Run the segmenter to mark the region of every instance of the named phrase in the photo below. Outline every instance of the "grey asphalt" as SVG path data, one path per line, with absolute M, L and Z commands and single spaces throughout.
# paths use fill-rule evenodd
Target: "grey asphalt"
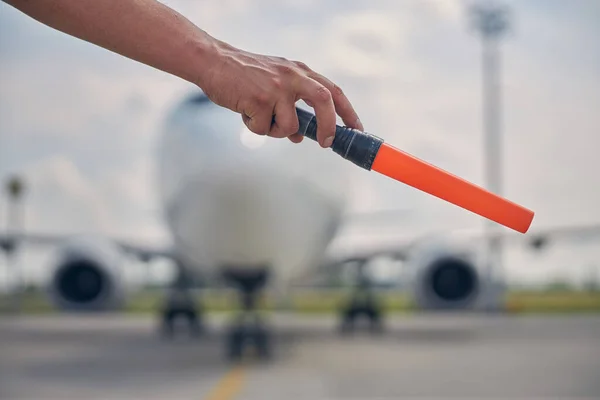
M 273 316 L 272 324 L 277 333 L 275 358 L 267 363 L 246 362 L 238 379 L 239 391 L 208 396 L 217 387 L 225 385 L 222 381 L 233 366 L 223 359 L 222 337 L 223 321 L 217 317 L 211 322 L 210 331 L 204 338 L 194 339 L 183 337 L 170 341 L 158 338 L 153 318 L 114 315 L 106 316 L 81 316 L 3 317 L 0 321 L 0 399 L 9 399 L 372 399 L 421 398 L 518 399 L 550 398 L 563 399 L 600 399 L 600 316 L 415 315 L 399 316 L 388 319 L 385 333 L 374 337 L 364 333 L 342 338 L 335 333 L 336 319 L 328 317 Z

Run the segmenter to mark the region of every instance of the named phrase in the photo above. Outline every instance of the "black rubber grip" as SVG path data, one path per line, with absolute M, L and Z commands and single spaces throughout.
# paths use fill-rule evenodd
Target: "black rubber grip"
M 334 140 L 331 147 L 333 151 L 344 158 L 365 169 L 370 170 L 376 155 L 384 141 L 380 138 L 374 135 L 354 129 L 343 126 L 336 125 L 336 131 Z M 312 113 L 302 109 L 296 108 L 299 121 L 299 128 L 298 133 L 317 142 L 317 123 L 316 116 Z

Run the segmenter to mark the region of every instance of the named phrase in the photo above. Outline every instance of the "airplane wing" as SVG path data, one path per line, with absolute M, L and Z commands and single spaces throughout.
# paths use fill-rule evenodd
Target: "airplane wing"
M 435 230 L 417 234 L 389 235 L 355 234 L 342 234 L 336 238 L 330 247 L 323 262 L 297 277 L 297 282 L 301 282 L 325 270 L 335 270 L 344 264 L 356 262 L 361 263 L 377 257 L 384 257 L 402 261 L 407 259 L 413 247 L 418 245 L 423 240 L 430 239 L 434 240 L 451 238 L 461 243 L 477 244 L 494 238 L 503 240 L 512 245 L 525 245 L 539 251 L 551 241 L 555 240 L 580 241 L 600 238 L 600 223 L 593 224 L 560 226 L 535 229 L 525 234 L 521 234 L 500 226 L 496 229 L 489 231 L 477 229 Z M 391 218 L 380 219 L 379 223 L 398 223 L 399 219 L 394 217 L 394 212 L 387 212 L 379 215 Z M 360 219 L 368 220 L 368 214 L 361 214 Z
M 383 235 L 371 234 L 363 235 L 356 233 L 337 237 L 330 246 L 323 264 L 328 265 L 344 262 L 362 261 L 381 256 L 403 260 L 407 257 L 412 247 L 422 239 L 451 237 L 455 239 L 471 243 L 495 239 L 514 244 L 525 244 L 536 250 L 540 250 L 552 241 L 559 240 L 580 241 L 600 237 L 600 223 L 569 225 L 534 229 L 526 234 L 521 234 L 500 226 L 493 230 L 470 229 L 438 230 L 402 235 L 393 234 Z M 44 246 L 57 245 L 76 236 L 63 234 L 19 233 L 0 233 L 0 249 L 9 251 L 21 244 Z M 135 243 L 124 239 L 107 238 L 125 253 L 136 257 L 143 261 L 147 261 L 153 258 L 162 258 L 175 259 L 175 252 L 172 246 Z M 397 223 L 408 210 L 387 210 L 382 211 L 351 214 L 345 219 L 344 227 L 369 226 L 378 226 Z
M 67 241 L 77 236 L 76 234 L 55 234 L 33 233 L 0 233 L 0 249 L 9 252 L 21 245 L 48 246 L 55 246 Z M 134 243 L 124 239 L 113 239 L 109 238 L 109 240 L 121 249 L 123 252 L 136 257 L 143 261 L 148 261 L 155 257 L 174 259 L 175 255 L 172 246 L 161 246 L 148 244 Z
M 540 249 L 546 246 L 552 241 L 582 241 L 592 239 L 598 239 L 600 236 L 600 223 L 594 223 L 590 224 L 579 224 L 538 228 L 532 230 L 526 234 L 522 234 L 500 227 L 488 231 L 462 230 L 454 233 L 463 240 L 482 240 L 499 239 L 509 243 L 524 243 L 535 249 Z
M 397 215 L 391 211 L 381 214 L 369 222 L 373 225 L 380 224 L 382 232 L 389 232 L 385 234 L 370 233 L 362 235 L 360 233 L 341 235 L 336 239 L 328 254 L 327 263 L 334 263 L 367 260 L 374 257 L 383 256 L 402 260 L 406 258 L 411 248 L 423 239 L 438 239 L 451 238 L 460 242 L 476 244 L 493 239 L 498 239 L 510 245 L 525 245 L 535 250 L 539 250 L 555 241 L 581 241 L 600 238 L 600 223 L 566 225 L 541 228 L 535 228 L 525 234 L 518 233 L 504 227 L 500 226 L 490 230 L 478 229 L 460 229 L 432 230 L 410 235 L 404 234 L 396 235 L 385 229 L 385 225 L 398 223 Z M 368 220 L 368 214 L 360 215 L 361 220 Z M 361 221 L 355 224 L 362 225 Z

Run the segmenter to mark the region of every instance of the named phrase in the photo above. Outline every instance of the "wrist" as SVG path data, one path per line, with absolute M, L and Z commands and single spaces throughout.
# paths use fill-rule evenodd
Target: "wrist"
M 195 38 L 189 41 L 188 46 L 189 51 L 192 57 L 192 61 L 188 64 L 191 68 L 190 78 L 190 82 L 203 89 L 210 78 L 219 67 L 222 59 L 222 53 L 228 45 L 216 39 L 205 33 L 200 37 Z

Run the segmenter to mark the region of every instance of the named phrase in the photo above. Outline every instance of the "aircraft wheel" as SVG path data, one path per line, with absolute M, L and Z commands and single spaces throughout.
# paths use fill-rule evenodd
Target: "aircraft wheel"
M 353 332 L 355 327 L 354 327 L 356 316 L 353 308 L 348 308 L 342 312 L 340 328 L 339 329 L 339 333 L 343 335 L 349 334 Z
M 259 326 L 234 326 L 228 333 L 226 339 L 226 351 L 228 358 L 233 361 L 238 361 L 242 359 L 249 348 L 253 350 L 255 355 L 262 360 L 270 358 L 271 354 L 271 340 L 269 332 L 265 327 Z
M 254 333 L 254 343 L 257 355 L 260 359 L 266 359 L 270 358 L 271 354 L 271 339 L 270 335 L 268 331 L 265 327 L 258 327 Z
M 242 327 L 233 327 L 227 335 L 226 340 L 226 351 L 228 359 L 235 361 L 240 360 L 243 356 L 245 340 L 245 336 Z
M 204 332 L 202 321 L 196 309 L 171 309 L 167 308 L 161 313 L 159 333 L 163 337 L 169 339 L 173 338 L 175 335 L 176 321 L 180 318 L 185 319 L 189 330 L 190 336 L 195 337 L 201 336 Z
M 379 334 L 383 332 L 383 327 L 381 311 L 374 307 L 369 312 L 370 328 L 370 332 L 373 334 Z

